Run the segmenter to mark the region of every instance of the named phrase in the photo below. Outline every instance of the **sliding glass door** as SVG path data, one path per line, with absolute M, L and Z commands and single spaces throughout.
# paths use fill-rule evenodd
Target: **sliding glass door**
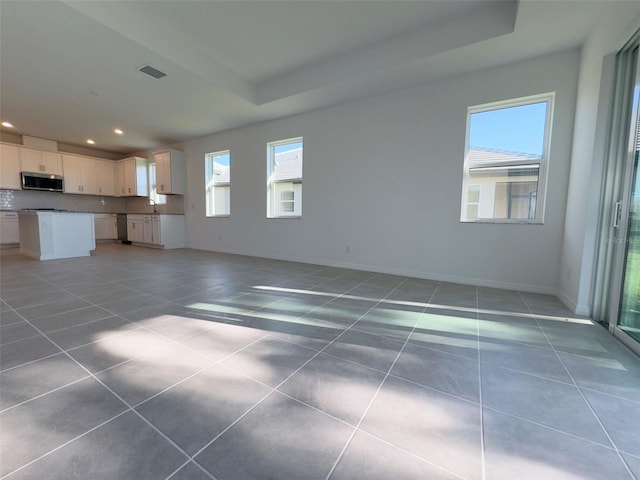
M 613 283 L 610 322 L 610 330 L 633 349 L 640 353 L 640 171 L 638 163 L 640 147 L 640 62 L 638 62 L 638 46 L 629 53 L 633 66 L 629 71 L 629 91 L 626 102 L 629 115 L 629 126 L 624 159 L 624 168 L 622 169 L 621 198 L 615 207 L 613 225 L 616 231 L 615 239 L 617 259 L 613 273 Z
M 640 78 L 636 75 L 636 84 L 634 90 L 634 106 L 633 111 L 635 130 L 631 132 L 628 172 L 629 192 L 625 200 L 626 205 L 621 205 L 626 211 L 621 212 L 621 217 L 625 212 L 627 217 L 624 236 L 624 254 L 622 290 L 617 324 L 618 328 L 640 343 L 640 170 L 638 166 L 640 143 L 640 120 L 638 116 L 640 109 Z

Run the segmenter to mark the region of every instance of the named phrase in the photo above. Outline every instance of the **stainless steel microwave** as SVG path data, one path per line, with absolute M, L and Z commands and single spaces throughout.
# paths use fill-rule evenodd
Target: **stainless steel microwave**
M 59 192 L 63 192 L 64 186 L 63 177 L 59 175 L 45 174 L 43 173 L 21 172 L 22 182 L 22 190 L 37 190 Z

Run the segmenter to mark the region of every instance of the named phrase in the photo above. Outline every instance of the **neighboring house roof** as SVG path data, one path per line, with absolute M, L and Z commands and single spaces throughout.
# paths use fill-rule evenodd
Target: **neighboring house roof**
M 541 160 L 541 155 L 536 155 L 524 153 L 490 149 L 474 147 L 470 147 L 467 156 L 467 163 L 470 165 L 477 165 L 501 163 L 517 163 L 525 160 L 529 162 L 532 160 Z
M 296 149 L 279 153 L 275 155 L 275 169 L 273 179 L 275 183 L 302 180 L 302 172 L 303 150 L 301 147 Z M 226 184 L 230 183 L 230 167 L 226 166 L 214 161 L 213 163 L 214 173 L 214 184 Z
M 214 173 L 214 184 L 219 184 L 230 183 L 230 167 L 222 165 L 214 161 L 213 163 Z
M 273 180 L 275 183 L 288 181 L 301 180 L 302 178 L 303 149 L 300 148 L 295 149 L 275 154 L 275 166 Z
M 523 160 L 539 160 L 542 158 L 538 155 L 515 152 L 469 147 L 467 162 L 471 165 L 477 165 L 501 163 L 505 163 L 516 164 Z M 300 148 L 279 153 L 275 155 L 275 170 L 273 178 L 274 183 L 300 180 L 302 179 L 303 149 Z M 214 162 L 215 184 L 222 184 L 230 182 L 230 167 Z

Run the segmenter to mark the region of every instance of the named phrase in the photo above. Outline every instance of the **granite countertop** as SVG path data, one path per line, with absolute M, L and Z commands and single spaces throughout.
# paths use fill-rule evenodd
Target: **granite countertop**
M 135 215 L 186 215 L 183 213 L 177 213 L 157 212 L 126 212 L 126 214 Z M 98 213 L 104 213 L 102 212 L 95 212 Z
M 54 213 L 75 214 L 79 214 L 86 215 L 93 214 L 93 212 L 86 212 L 74 211 L 54 209 L 21 209 L 15 213 L 22 214 L 34 214 L 43 213 L 41 214 L 50 213 Z
M 183 213 L 177 213 L 155 212 L 123 212 L 93 211 L 70 210 L 66 209 L 40 208 L 33 208 L 13 209 L 1 208 L 0 212 L 27 212 L 31 211 L 50 212 L 77 213 L 105 214 L 120 214 L 143 215 L 186 215 Z

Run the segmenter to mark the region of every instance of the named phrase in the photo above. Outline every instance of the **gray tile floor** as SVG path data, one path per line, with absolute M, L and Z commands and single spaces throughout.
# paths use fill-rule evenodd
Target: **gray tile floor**
M 7 249 L 1 255 L 0 352 L 0 477 L 15 479 L 331 479 L 640 479 L 640 361 L 600 327 L 574 316 L 552 297 L 317 266 L 187 250 L 163 251 L 111 244 L 100 246 L 91 258 L 36 262 Z

